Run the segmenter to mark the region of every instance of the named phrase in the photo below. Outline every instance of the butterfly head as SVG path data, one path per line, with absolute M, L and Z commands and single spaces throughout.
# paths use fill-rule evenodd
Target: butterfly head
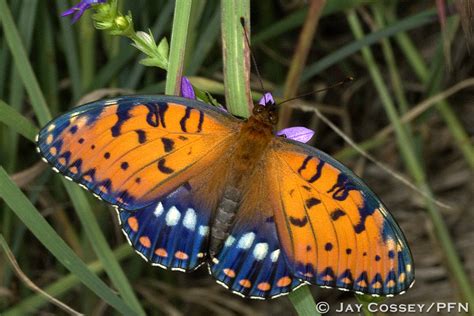
M 264 123 L 268 125 L 275 126 L 278 122 L 278 113 L 276 105 L 274 100 L 270 93 L 266 93 L 262 98 L 259 103 L 254 105 L 253 112 L 253 116 L 259 121 Z

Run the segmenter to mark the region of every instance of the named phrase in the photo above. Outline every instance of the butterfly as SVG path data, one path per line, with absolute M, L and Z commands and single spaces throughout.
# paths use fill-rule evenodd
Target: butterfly
M 205 103 L 180 97 L 139 95 L 94 102 L 78 107 L 48 123 L 40 132 L 37 139 L 37 148 L 43 159 L 52 165 L 53 169 L 115 207 L 125 236 L 137 253 L 153 265 L 176 271 L 191 271 L 206 263 L 217 282 L 240 296 L 260 299 L 273 298 L 290 292 L 303 284 L 311 284 L 376 296 L 391 296 L 404 293 L 414 282 L 413 260 L 405 238 L 397 223 L 374 193 L 346 167 L 324 152 L 302 143 L 274 135 L 274 127 L 277 121 L 277 105 L 271 101 L 255 105 L 251 117 L 244 120 Z

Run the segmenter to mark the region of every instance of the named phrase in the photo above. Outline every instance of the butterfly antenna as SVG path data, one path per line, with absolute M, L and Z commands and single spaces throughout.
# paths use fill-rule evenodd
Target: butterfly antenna
M 259 81 L 261 88 L 262 91 L 264 91 L 263 81 L 262 81 L 259 70 L 258 69 L 255 57 L 252 51 L 249 38 L 245 27 L 245 18 L 243 17 L 240 18 L 241 25 L 242 25 L 246 41 L 249 48 L 253 64 Z
M 354 80 L 355 79 L 351 76 L 350 76 L 348 77 L 347 77 L 343 80 L 333 84 L 325 88 L 317 90 L 304 94 L 285 100 L 279 103 L 279 105 L 297 99 L 311 95 L 316 94 L 320 92 L 326 91 L 339 86 L 343 86 L 345 84 Z

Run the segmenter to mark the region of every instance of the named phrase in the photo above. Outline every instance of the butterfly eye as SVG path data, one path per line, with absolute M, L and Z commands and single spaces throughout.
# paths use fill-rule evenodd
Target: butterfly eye
M 272 124 L 274 124 L 278 123 L 278 116 L 274 114 L 269 114 L 269 119 Z
M 254 107 L 253 112 L 256 113 L 262 113 L 263 111 L 263 107 L 262 107 L 258 105 Z

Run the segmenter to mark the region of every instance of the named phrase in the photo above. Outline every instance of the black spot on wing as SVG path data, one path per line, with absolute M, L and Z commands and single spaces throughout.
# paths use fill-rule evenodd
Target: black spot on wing
M 158 103 L 150 104 L 145 104 L 147 107 L 149 112 L 147 114 L 146 120 L 149 125 L 155 127 L 162 126 L 166 128 L 165 114 L 169 106 L 166 102 L 156 102 Z
M 350 191 L 353 190 L 357 190 L 357 189 L 356 185 L 352 183 L 348 177 L 344 173 L 340 173 L 338 176 L 337 182 L 335 183 L 331 189 L 326 192 L 329 193 L 333 193 L 332 196 L 335 199 L 339 201 L 343 201 L 347 198 Z
M 186 107 L 185 114 L 180 121 L 180 125 L 181 129 L 183 132 L 187 132 L 187 130 L 186 123 L 190 116 L 191 112 L 192 109 L 190 107 Z
M 204 113 L 201 111 L 199 111 L 199 119 L 197 131 L 198 133 L 202 131 L 202 127 L 204 119 Z
M 143 130 L 139 129 L 134 131 L 137 133 L 138 138 L 138 142 L 141 144 L 145 143 L 146 141 L 146 132 Z
M 298 170 L 297 170 L 300 175 L 304 169 L 305 170 L 308 163 L 313 157 L 311 156 L 307 156 L 304 160 L 302 164 Z
M 174 148 L 174 144 L 175 144 L 173 140 L 165 137 L 162 137 L 161 140 L 163 144 L 165 152 L 169 152 L 173 150 Z
M 113 125 L 111 129 L 112 135 L 114 137 L 116 137 L 120 135 L 122 126 L 127 120 L 131 118 L 129 111 L 130 108 L 128 104 L 119 102 L 119 104 L 116 111 L 117 118 L 117 122 Z
M 163 173 L 166 174 L 170 174 L 174 172 L 174 170 L 170 168 L 165 165 L 166 161 L 166 159 L 160 159 L 158 162 L 158 170 Z
M 319 179 L 321 176 L 323 167 L 325 163 L 324 161 L 320 160 L 316 168 L 316 173 L 307 181 L 310 183 L 312 183 Z
M 360 233 L 364 231 L 365 231 L 365 222 L 368 216 L 370 216 L 374 213 L 376 209 L 375 207 L 371 207 L 370 205 L 366 200 L 363 207 L 359 209 L 360 220 L 359 221 L 354 227 L 355 232 L 359 234 Z
M 310 197 L 312 198 L 307 199 L 305 203 L 307 208 L 309 209 L 310 208 L 321 203 L 322 202 L 318 199 L 314 197 Z
M 75 125 L 71 127 L 69 131 L 71 134 L 75 134 L 77 132 L 78 128 L 78 127 L 79 126 Z
M 333 211 L 330 215 L 332 220 L 334 221 L 338 220 L 341 216 L 343 216 L 347 214 L 343 211 L 339 209 L 337 209 Z
M 297 218 L 290 216 L 289 219 L 290 223 L 293 225 L 300 227 L 304 227 L 308 222 L 308 218 L 305 216 L 302 218 Z
M 96 122 L 97 120 L 100 116 L 105 108 L 104 103 L 103 101 L 99 101 L 99 102 L 96 107 L 93 108 L 88 110 L 82 114 L 80 115 L 84 115 L 86 118 L 86 125 L 89 126 Z

